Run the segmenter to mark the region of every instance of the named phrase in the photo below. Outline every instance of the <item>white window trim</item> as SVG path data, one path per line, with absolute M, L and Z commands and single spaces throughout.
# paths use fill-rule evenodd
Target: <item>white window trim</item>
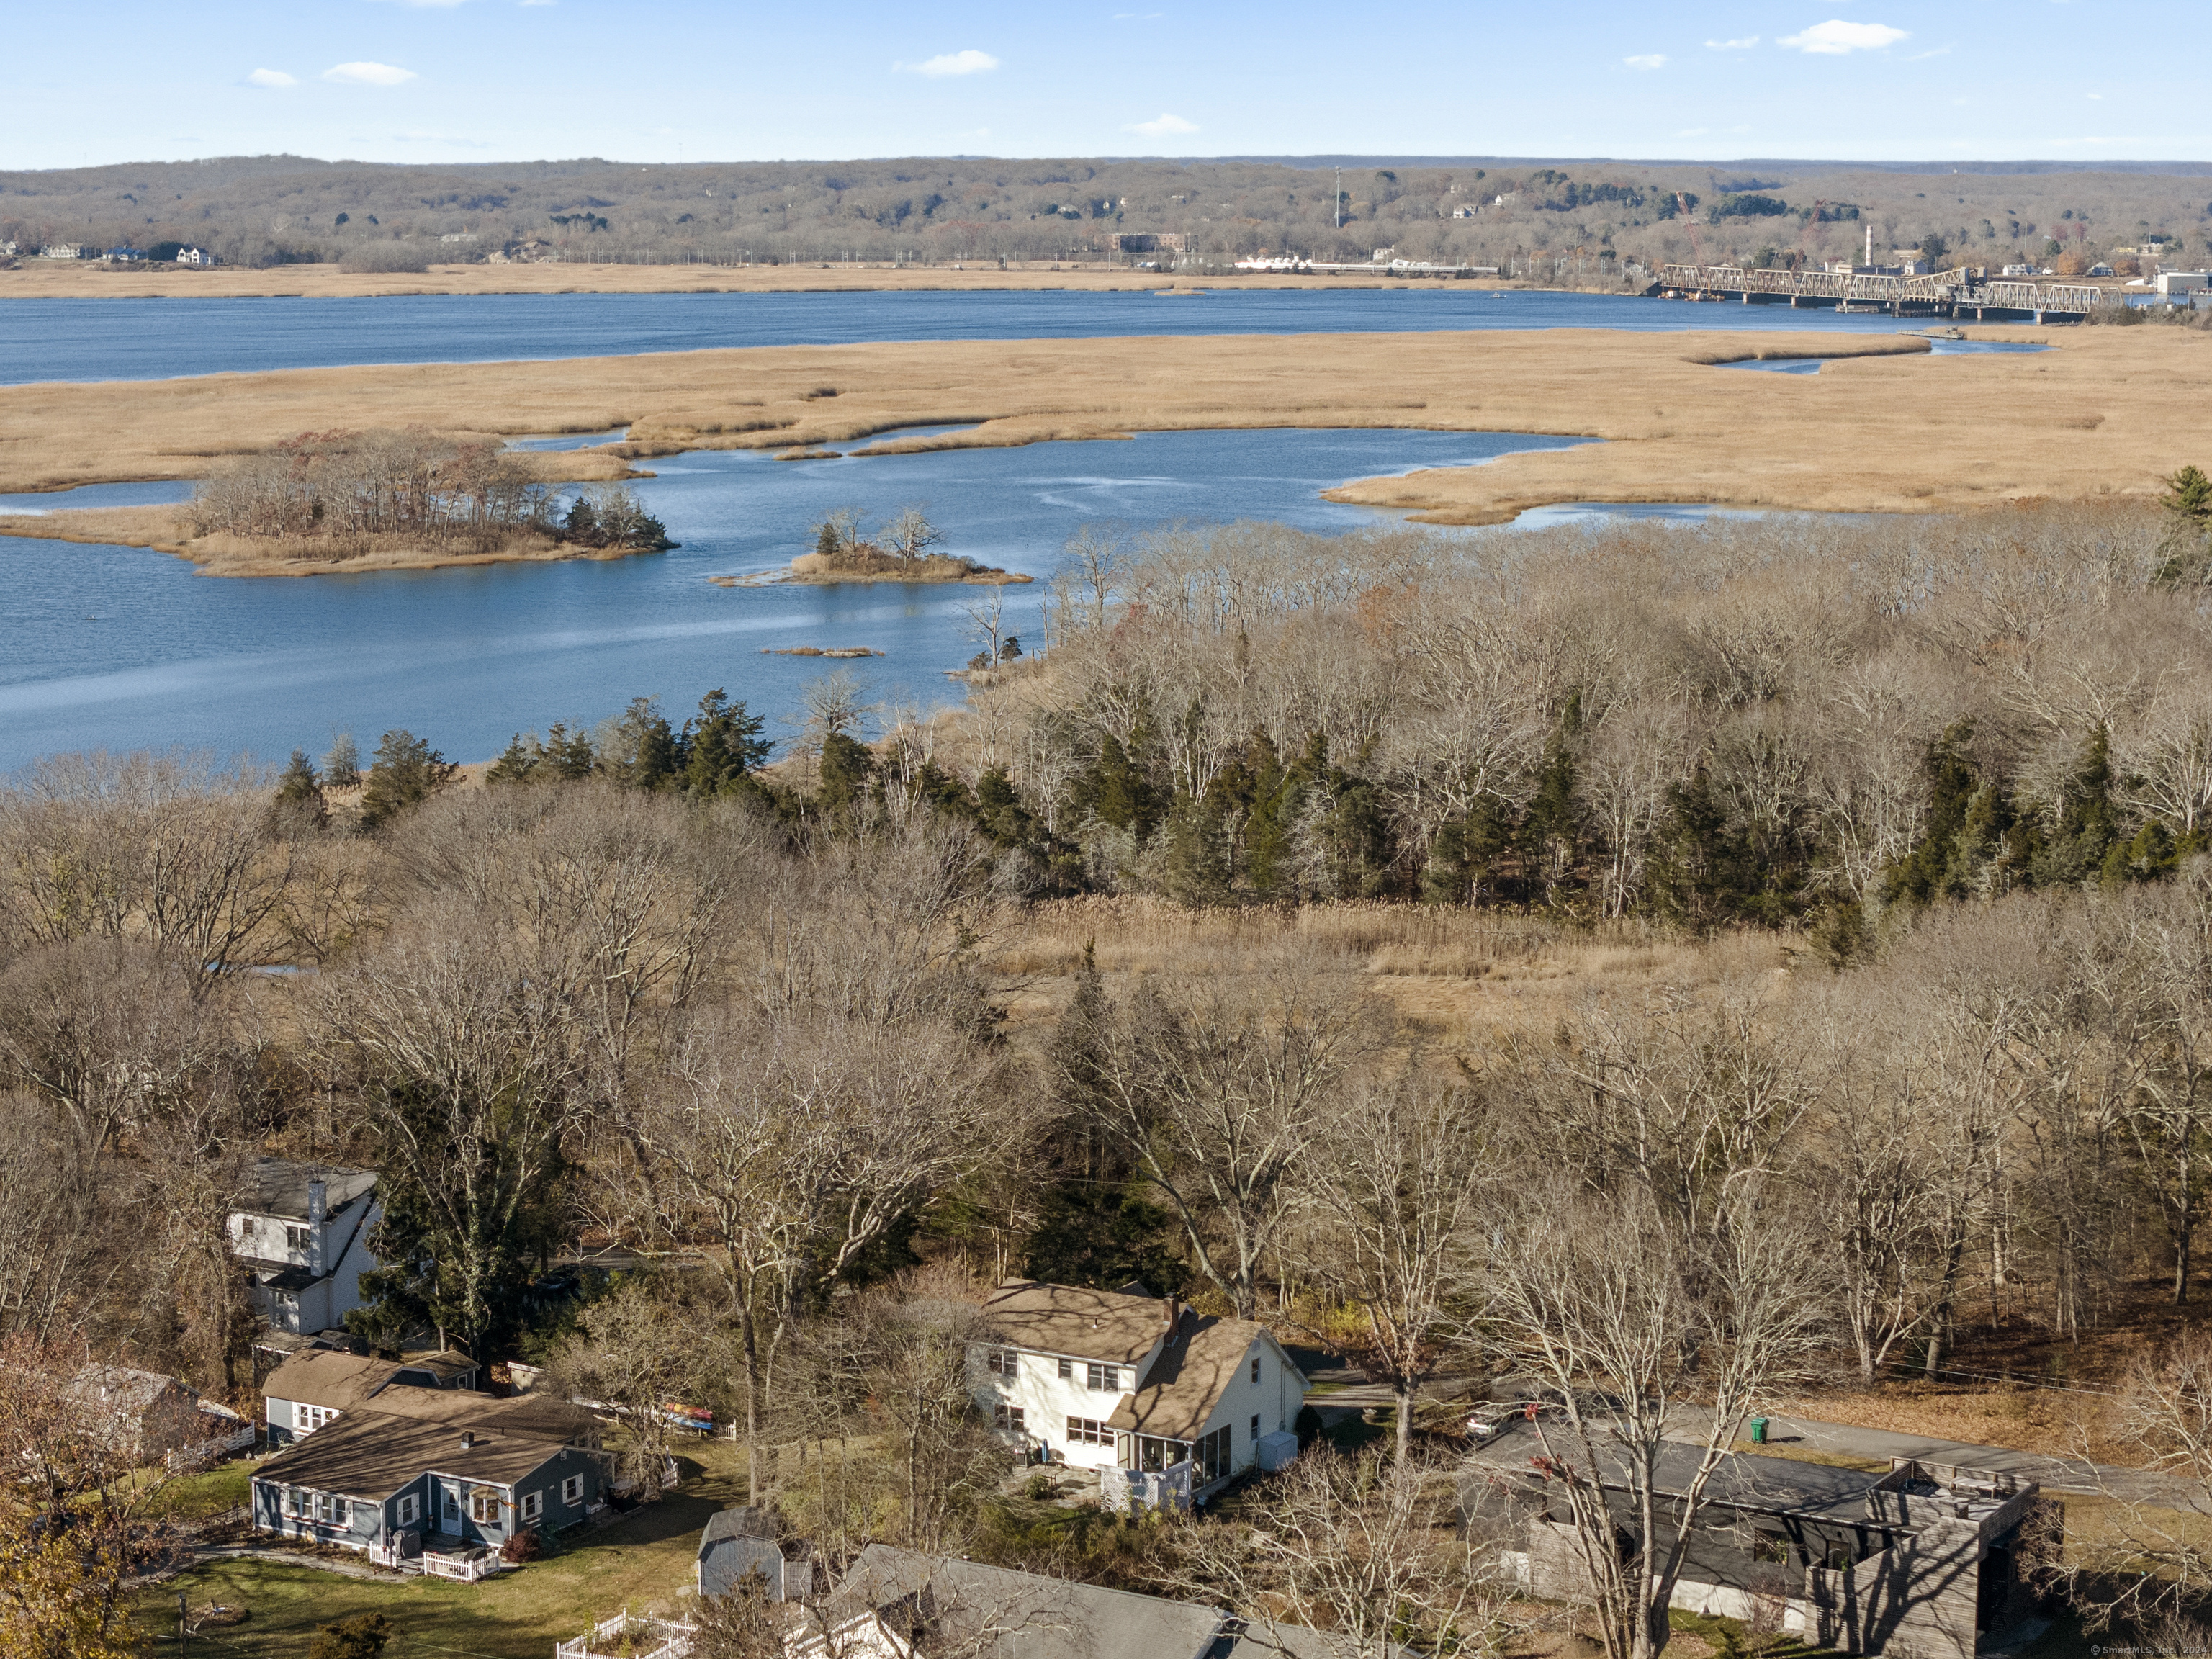
M 402 1494 L 397 1503 L 398 1524 L 404 1527 L 414 1524 L 418 1518 L 419 1508 L 418 1499 L 414 1493 Z
M 567 1476 L 563 1480 L 561 1490 L 562 1503 L 568 1504 L 574 1504 L 583 1500 L 584 1477 L 581 1474 Z
M 520 1518 L 525 1521 L 537 1520 L 542 1513 L 543 1492 L 535 1491 L 523 1496 L 520 1501 Z

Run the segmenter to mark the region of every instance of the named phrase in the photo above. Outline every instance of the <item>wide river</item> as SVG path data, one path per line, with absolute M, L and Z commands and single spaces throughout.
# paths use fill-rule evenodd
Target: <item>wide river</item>
M 190 748 L 276 763 L 295 746 L 319 752 L 342 730 L 369 747 L 382 731 L 404 726 L 459 759 L 495 754 L 515 731 L 609 717 L 634 696 L 654 696 L 678 719 L 716 685 L 770 717 L 783 736 L 806 683 L 841 665 L 769 653 L 793 647 L 867 646 L 885 654 L 847 663 L 883 709 L 939 707 L 963 695 L 946 675 L 976 649 L 969 609 L 998 592 L 1012 629 L 1035 645 L 1043 589 L 1068 535 L 1086 522 L 1143 527 L 1263 517 L 1328 532 L 1387 520 L 1378 513 L 1321 501 L 1319 491 L 1349 478 L 1480 461 L 1573 441 L 1554 436 L 1282 430 L 1152 434 L 1109 441 L 789 465 L 757 452 L 707 452 L 659 459 L 638 489 L 683 548 L 631 560 L 296 579 L 204 579 L 181 560 L 140 550 L 0 538 L 0 773 L 59 750 Z M 1893 332 L 1894 320 L 1577 295 L 1434 290 L 1256 291 L 1165 300 L 1149 294 L 1055 293 L 480 296 L 361 299 L 32 300 L 0 302 L 0 382 L 155 377 L 349 363 L 541 358 L 804 342 L 1449 329 L 1765 327 Z M 874 520 L 923 501 L 955 551 L 1041 579 L 1030 587 L 719 586 L 708 580 L 785 564 L 828 510 L 854 506 Z M 181 486 L 147 483 L 0 501 L 7 510 L 178 501 Z
M 535 360 L 738 347 L 901 341 L 1575 328 L 1657 331 L 1747 328 L 1882 333 L 1901 327 L 1896 319 L 1765 306 L 1690 304 L 1634 297 L 1443 286 L 1422 289 L 1237 290 L 1164 298 L 1152 292 L 1038 291 L 620 295 L 0 300 L 0 382 L 145 379 L 350 364 Z

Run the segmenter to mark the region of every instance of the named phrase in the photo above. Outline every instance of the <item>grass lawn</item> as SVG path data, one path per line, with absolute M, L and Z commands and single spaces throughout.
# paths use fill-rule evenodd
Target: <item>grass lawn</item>
M 382 1612 L 397 1630 L 386 1659 L 437 1655 L 477 1656 L 478 1659 L 550 1659 L 552 1646 L 626 1606 L 639 1611 L 672 1600 L 693 1582 L 697 1536 L 711 1513 L 743 1499 L 742 1451 L 726 1442 L 697 1442 L 682 1457 L 684 1486 L 679 1492 L 597 1532 L 575 1534 L 544 1559 L 475 1585 L 420 1577 L 363 1581 L 332 1573 L 249 1559 L 225 1560 L 181 1575 L 147 1594 L 137 1608 L 149 1654 L 173 1650 L 174 1614 L 179 1589 L 194 1606 L 217 1601 L 249 1608 L 246 1623 L 195 1638 L 194 1650 L 211 1656 L 246 1655 L 257 1659 L 299 1659 L 317 1626 L 360 1612 Z
M 205 1471 L 163 1480 L 150 1505 L 152 1515 L 181 1521 L 222 1513 L 248 1503 L 251 1479 L 265 1459 L 240 1458 L 229 1461 Z

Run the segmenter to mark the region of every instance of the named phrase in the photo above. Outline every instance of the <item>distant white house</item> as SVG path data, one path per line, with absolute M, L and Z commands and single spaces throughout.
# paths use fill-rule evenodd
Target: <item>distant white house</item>
M 40 257 L 60 260 L 74 260 L 81 258 L 82 251 L 80 245 L 60 244 L 45 246 L 40 250 Z
M 250 1186 L 227 1224 L 232 1248 L 252 1273 L 252 1300 L 276 1331 L 307 1335 L 339 1326 L 346 1313 L 362 1304 L 359 1277 L 382 1266 L 369 1247 L 369 1231 L 380 1215 L 374 1172 L 264 1158 L 257 1161 Z
M 186 247 L 179 250 L 176 256 L 176 263 L 181 265 L 200 268 L 212 268 L 218 263 L 216 255 L 197 247 Z
M 2156 277 L 2156 289 L 2160 295 L 2168 296 L 2204 291 L 2212 281 L 2212 275 L 2203 271 L 2161 270 Z
M 1261 1462 L 1270 1468 L 1296 1453 L 1295 1420 L 1306 1392 L 1306 1379 L 1270 1332 L 1255 1322 L 1209 1316 L 1133 1285 L 1117 1292 L 1018 1279 L 1003 1284 L 984 1306 L 994 1340 L 971 1346 L 969 1368 L 972 1395 L 1000 1432 L 1034 1455 L 1070 1466 L 1100 1468 L 1105 1498 L 1113 1505 L 1201 1503 L 1237 1474 Z

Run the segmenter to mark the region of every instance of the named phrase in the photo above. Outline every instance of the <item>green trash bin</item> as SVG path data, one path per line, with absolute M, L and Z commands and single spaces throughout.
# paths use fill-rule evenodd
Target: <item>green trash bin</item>
M 1768 1419 L 1765 1417 L 1756 1417 L 1750 1419 L 1750 1437 L 1752 1443 L 1761 1445 L 1767 1443 Z

